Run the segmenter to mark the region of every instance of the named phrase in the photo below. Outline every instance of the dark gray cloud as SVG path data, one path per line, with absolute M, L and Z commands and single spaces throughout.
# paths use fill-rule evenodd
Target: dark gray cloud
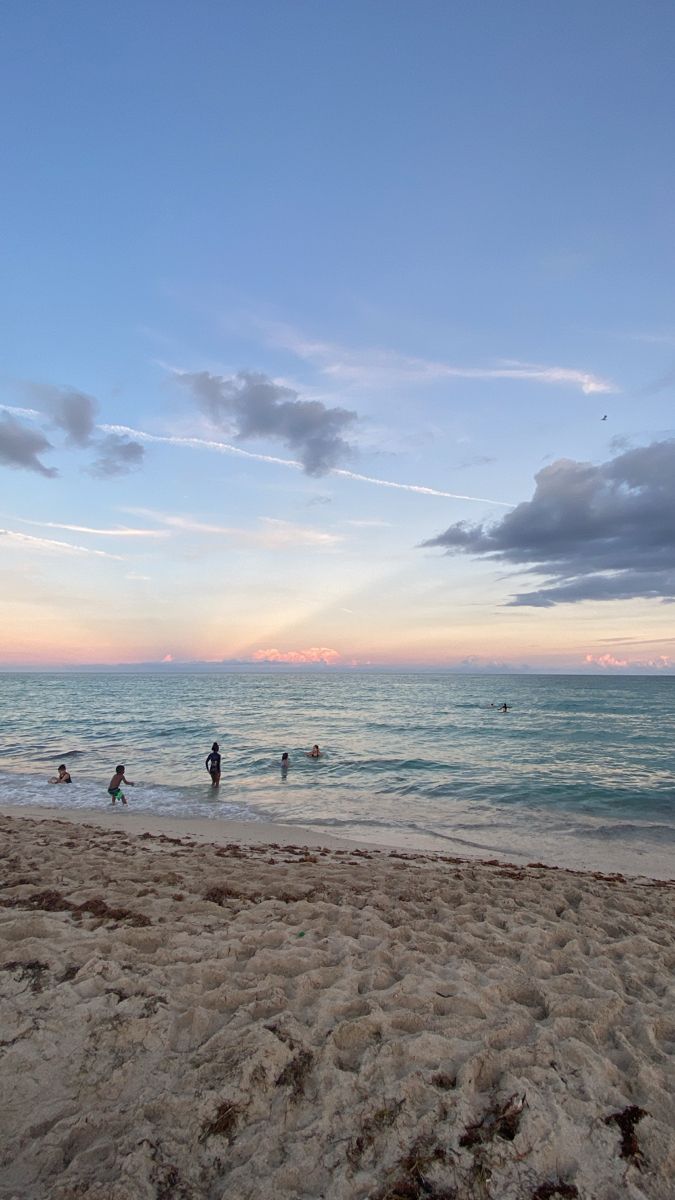
M 442 547 L 449 554 L 461 553 L 520 568 L 524 573 L 546 577 L 544 585 L 512 596 L 511 604 L 543 607 L 586 600 L 654 598 L 671 603 L 675 598 L 675 439 L 670 439 L 627 451 L 601 465 L 560 459 L 537 473 L 534 495 L 494 525 L 457 523 L 421 545 Z
M 65 432 L 68 442 L 73 445 L 83 447 L 90 445 L 94 435 L 97 403 L 94 398 L 74 388 L 32 382 L 22 384 L 22 390 L 32 403 L 44 413 L 52 425 Z
M 321 475 L 346 459 L 354 450 L 342 435 L 356 422 L 357 413 L 339 407 L 329 408 L 321 402 L 301 400 L 295 390 L 275 383 L 262 373 L 240 372 L 229 379 L 205 372 L 179 373 L 176 378 L 191 391 L 199 406 L 212 422 L 240 440 L 251 438 L 278 438 L 296 454 L 308 475 Z
M 95 427 L 96 403 L 94 399 L 86 394 L 72 389 L 49 389 L 51 394 L 47 399 L 46 407 L 53 424 L 65 432 L 69 442 L 77 446 L 86 447 L 91 443 Z
M 144 447 L 139 443 L 125 436 L 112 433 L 101 439 L 97 444 L 98 456 L 88 469 L 89 473 L 98 478 L 126 474 L 140 467 L 144 459 Z
M 57 469 L 46 467 L 37 456 L 53 448 L 43 433 L 26 425 L 7 412 L 1 412 L 0 417 L 0 463 L 14 468 L 31 470 L 48 477 L 55 477 L 58 473 Z

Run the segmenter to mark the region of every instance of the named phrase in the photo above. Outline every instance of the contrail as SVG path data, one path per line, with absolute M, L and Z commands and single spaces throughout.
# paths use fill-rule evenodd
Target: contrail
M 162 531 L 130 528 L 126 527 L 116 528 L 99 528 L 46 521 L 40 521 L 18 518 L 21 523 L 42 528 L 58 529 L 78 533 L 93 534 L 98 536 L 115 537 L 163 538 L 169 536 Z
M 37 549 L 55 550 L 68 553 L 88 555 L 121 561 L 125 561 L 123 557 L 106 552 L 56 540 L 41 538 L 8 529 L 0 529 L 0 537 L 6 537 L 11 541 L 29 545 Z
M 342 469 L 335 468 L 329 473 L 384 487 L 404 490 L 420 494 L 446 498 L 450 498 L 491 504 L 511 508 L 515 507 L 513 504 L 492 499 L 447 492 L 420 485 L 400 483 L 367 476 Z
M 182 437 L 152 434 L 126 426 L 105 424 L 98 427 L 106 432 L 129 436 L 148 442 L 190 447 L 196 449 L 205 449 L 225 454 L 229 454 L 283 466 L 297 470 L 303 470 L 303 464 L 297 461 L 251 452 L 224 442 L 190 437 Z M 386 488 L 408 491 L 416 494 L 490 504 L 508 508 L 516 507 L 511 503 L 493 499 L 449 492 L 420 485 L 395 482 L 352 472 L 344 469 L 333 468 L 327 473 Z

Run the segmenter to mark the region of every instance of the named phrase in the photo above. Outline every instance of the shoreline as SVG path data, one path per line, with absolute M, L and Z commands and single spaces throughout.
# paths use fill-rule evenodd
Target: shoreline
M 623 880 L 638 883 L 675 884 L 675 877 L 648 873 L 575 866 L 529 859 L 526 855 L 510 855 L 491 850 L 471 855 L 450 845 L 447 849 L 429 847 L 404 838 L 395 842 L 374 842 L 318 832 L 309 827 L 264 821 L 245 821 L 234 818 L 209 818 L 189 816 L 166 816 L 122 807 L 64 809 L 58 806 L 0 804 L 0 817 L 69 823 L 80 828 L 87 827 L 161 839 L 188 839 L 197 844 L 223 847 L 236 843 L 244 847 L 297 846 L 314 850 L 350 851 L 434 863 L 452 862 L 464 866 L 503 866 L 518 871 L 537 869 L 602 880 Z
M 20 819 L 26 818 L 38 821 L 65 821 L 78 826 L 90 826 L 133 834 L 163 835 L 192 839 L 199 843 L 223 846 L 233 842 L 248 846 L 265 845 L 281 841 L 301 843 L 310 847 L 335 849 L 356 847 L 365 848 L 366 844 L 335 836 L 321 835 L 301 827 L 263 821 L 245 821 L 229 818 L 173 817 L 125 808 L 120 805 L 100 809 L 90 808 L 66 809 L 58 806 L 1 804 L 0 815 Z M 386 849 L 371 844 L 370 849 Z

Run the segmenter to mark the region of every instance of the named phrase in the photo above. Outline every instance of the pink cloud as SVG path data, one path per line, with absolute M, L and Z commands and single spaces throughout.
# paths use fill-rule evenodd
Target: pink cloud
M 675 661 L 669 656 L 661 655 L 645 660 L 630 660 L 616 657 L 609 653 L 601 655 L 585 654 L 584 663 L 609 669 L 617 669 L 628 668 L 634 670 L 672 670 L 675 665 Z
M 333 664 L 340 660 L 340 653 L 332 648 L 324 647 L 312 647 L 301 650 L 281 651 L 277 648 L 261 649 L 252 654 L 253 661 L 263 661 L 293 663 L 316 663 Z

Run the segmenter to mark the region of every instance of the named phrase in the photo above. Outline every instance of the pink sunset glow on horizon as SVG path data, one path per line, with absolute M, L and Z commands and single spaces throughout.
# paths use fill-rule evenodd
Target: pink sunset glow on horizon
M 342 661 L 342 657 L 337 650 L 326 647 L 311 647 L 306 649 L 281 651 L 277 648 L 261 649 L 254 652 L 252 656 L 252 661 L 259 662 L 270 662 L 302 664 L 321 663 L 328 665 L 334 665 Z

